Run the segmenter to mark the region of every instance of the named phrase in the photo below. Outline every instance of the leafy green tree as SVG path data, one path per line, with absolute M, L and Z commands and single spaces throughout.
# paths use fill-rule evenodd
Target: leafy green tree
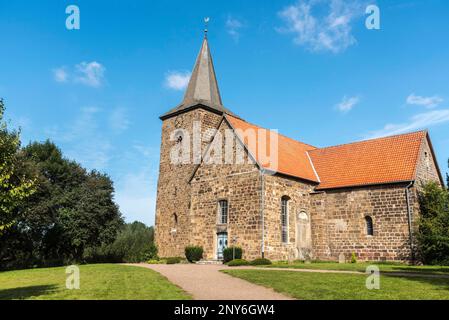
M 123 262 L 142 262 L 151 259 L 157 258 L 157 250 L 153 243 L 154 239 L 154 231 L 153 227 L 148 227 L 144 224 L 140 222 L 133 222 L 135 223 L 126 224 L 117 237 L 117 238 L 112 245 L 112 250 L 118 255 L 122 256 Z
M 35 181 L 31 178 L 20 174 L 20 169 L 22 165 L 20 154 L 20 139 L 19 132 L 8 130 L 7 123 L 3 120 L 5 108 L 3 100 L 0 98 L 0 234 L 4 232 L 6 228 L 11 227 L 15 222 L 15 217 L 16 211 L 20 204 L 34 192 L 35 188 Z
M 419 199 L 421 215 L 418 222 L 418 230 L 417 237 L 419 252 L 424 263 L 429 264 L 449 264 L 449 192 L 446 188 L 442 188 L 439 184 L 432 182 L 425 185 L 419 195 Z
M 85 249 L 109 244 L 114 241 L 123 224 L 123 220 L 117 206 L 113 200 L 114 192 L 113 183 L 109 177 L 96 171 L 88 172 L 78 164 L 63 157 L 62 153 L 50 140 L 43 143 L 32 143 L 23 149 L 23 155 L 29 165 L 23 168 L 37 176 L 38 186 L 36 192 L 27 199 L 19 208 L 16 217 L 18 223 L 0 238 L 0 262 L 7 261 L 9 266 L 18 266 L 25 267 L 32 264 L 43 265 L 58 265 L 71 262 L 81 262 Z

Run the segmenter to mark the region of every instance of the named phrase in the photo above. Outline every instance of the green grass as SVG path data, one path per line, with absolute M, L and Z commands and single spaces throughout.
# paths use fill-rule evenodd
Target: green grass
M 65 272 L 65 267 L 14 271 L 0 272 L 0 300 L 13 299 L 65 300 L 179 300 L 190 299 L 191 297 L 158 273 L 142 267 L 105 264 L 101 265 L 86 265 L 80 266 L 80 290 L 67 290 L 66 285 L 66 280 L 68 276 Z
M 359 275 L 328 273 L 307 273 L 303 272 L 270 270 L 230 270 L 222 271 L 228 274 L 248 281 L 253 283 L 272 288 L 277 291 L 298 299 L 307 300 L 422 300 L 430 300 L 449 299 L 449 279 L 422 277 L 413 277 L 381 276 L 380 281 L 380 289 L 368 290 L 365 285 L 366 275 Z
M 286 262 L 277 262 L 272 265 L 266 267 L 268 268 L 289 268 L 302 269 L 325 270 L 337 270 L 354 271 L 365 272 L 367 267 L 371 265 L 375 265 L 378 266 L 381 272 L 389 272 L 412 273 L 444 274 L 449 274 L 449 267 L 445 266 L 410 266 L 402 263 L 384 262 L 374 262 L 346 263 L 342 264 L 335 262 L 315 262 L 307 264 L 299 261 L 289 264 Z

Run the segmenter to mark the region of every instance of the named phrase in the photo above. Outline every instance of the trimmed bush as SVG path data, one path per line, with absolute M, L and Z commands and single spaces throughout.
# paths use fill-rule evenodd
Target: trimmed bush
M 224 263 L 230 262 L 231 260 L 238 259 L 242 259 L 243 252 L 242 248 L 238 247 L 229 247 L 223 250 L 223 259 Z M 234 254 L 234 248 L 235 250 L 235 257 Z
M 271 265 L 272 263 L 269 259 L 263 258 L 260 258 L 256 259 L 250 262 L 250 265 L 256 266 L 259 265 Z
M 150 259 L 152 260 L 149 260 L 145 263 L 150 264 L 165 264 L 166 262 L 166 260 L 164 259 L 159 260 L 155 259 Z
M 166 259 L 166 264 L 178 264 L 180 263 L 182 259 L 178 257 L 170 257 Z
M 234 259 L 227 263 L 227 265 L 231 267 L 236 266 L 242 266 L 249 265 L 249 262 L 247 260 L 243 259 Z
M 203 258 L 203 248 L 199 246 L 189 246 L 185 248 L 185 255 L 188 261 L 192 263 L 199 261 Z
M 351 256 L 351 263 L 357 263 L 357 257 L 354 251 Z

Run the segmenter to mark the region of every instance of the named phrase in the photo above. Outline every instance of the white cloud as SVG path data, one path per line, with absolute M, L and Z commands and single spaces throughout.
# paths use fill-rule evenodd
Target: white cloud
M 109 124 L 112 129 L 116 132 L 119 133 L 124 131 L 129 127 L 130 123 L 130 122 L 127 116 L 127 110 L 124 108 L 119 107 L 113 110 L 109 117 Z
M 180 72 L 178 71 L 171 71 L 166 74 L 165 82 L 165 86 L 171 89 L 181 91 L 186 89 L 188 85 L 191 75 L 191 73 L 187 71 Z
M 352 23 L 364 14 L 364 9 L 362 1 L 354 0 L 300 0 L 295 4 L 287 7 L 278 13 L 280 17 L 284 20 L 286 27 L 277 29 L 283 33 L 290 33 L 294 35 L 294 43 L 305 47 L 309 50 L 314 52 L 327 51 L 338 54 L 357 42 L 352 33 Z
M 425 129 L 436 125 L 444 123 L 449 122 L 449 109 L 444 109 L 442 110 L 437 110 L 431 111 L 424 113 L 418 114 L 414 116 L 407 122 L 399 124 L 389 124 L 385 125 L 382 129 L 375 131 L 370 132 L 365 138 L 374 138 L 392 135 L 400 134 L 421 129 Z
M 336 107 L 340 112 L 344 112 L 345 113 L 351 111 L 355 105 L 357 105 L 360 101 L 360 97 L 357 96 L 351 97 L 344 96 L 342 101 L 338 104 L 337 103 Z
M 68 81 L 68 74 L 64 66 L 59 68 L 53 69 L 53 74 L 55 82 L 64 83 Z
M 103 84 L 104 80 L 105 67 L 101 64 L 95 61 L 91 62 L 82 62 L 78 64 L 73 68 L 69 68 L 69 70 L 65 67 L 56 68 L 52 70 L 54 81 L 61 83 L 66 83 L 70 82 L 79 83 L 95 88 L 99 87 Z
M 228 17 L 225 24 L 228 34 L 234 39 L 237 43 L 240 37 L 240 30 L 244 27 L 244 23 L 241 21 L 237 19 L 230 16 L 228 16 Z
M 418 105 L 423 106 L 427 108 L 432 108 L 437 106 L 443 102 L 444 101 L 441 97 L 437 96 L 428 97 L 418 96 L 413 93 L 407 97 L 406 102 L 407 104 L 414 105 Z
M 76 76 L 75 81 L 92 87 L 100 87 L 102 84 L 104 78 L 105 68 L 103 65 L 95 61 L 91 62 L 82 62 L 75 67 L 77 75 Z

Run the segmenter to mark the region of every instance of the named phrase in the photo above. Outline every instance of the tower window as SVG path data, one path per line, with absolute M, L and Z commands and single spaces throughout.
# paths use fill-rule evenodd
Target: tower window
M 366 226 L 366 234 L 369 236 L 373 236 L 374 234 L 373 221 L 371 217 L 370 216 L 366 216 L 365 218 Z
M 282 242 L 284 243 L 288 243 L 288 217 L 289 213 L 288 212 L 289 208 L 288 207 L 289 199 L 287 196 L 283 196 L 281 200 L 281 234 Z
M 176 213 L 174 214 L 173 215 L 173 226 L 176 228 L 178 224 L 178 217 Z
M 219 223 L 222 224 L 227 224 L 228 222 L 228 201 L 226 200 L 220 200 L 219 203 Z

